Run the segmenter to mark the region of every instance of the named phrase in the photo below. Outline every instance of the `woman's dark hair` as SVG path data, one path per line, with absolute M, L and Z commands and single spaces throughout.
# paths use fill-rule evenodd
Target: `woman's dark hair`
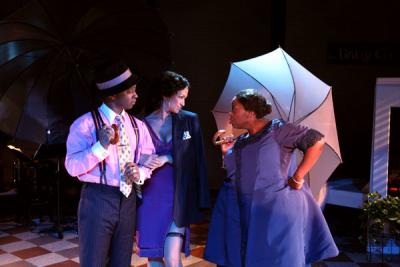
M 170 97 L 177 93 L 179 91 L 185 88 L 190 86 L 189 82 L 186 78 L 179 74 L 172 71 L 165 71 L 162 75 L 159 85 L 159 89 L 162 97 Z
M 239 101 L 243 106 L 245 110 L 254 112 L 256 116 L 257 119 L 263 118 L 265 116 L 271 113 L 272 109 L 271 104 L 266 101 L 265 97 L 260 94 L 254 89 L 246 89 L 241 91 L 235 96 L 235 100 Z
M 177 93 L 179 91 L 187 87 L 191 87 L 189 82 L 186 78 L 179 74 L 175 72 L 171 71 L 166 71 L 164 72 L 163 72 L 158 80 L 155 85 L 156 93 L 154 96 L 155 104 L 154 106 L 157 108 L 161 105 L 163 97 L 170 97 Z

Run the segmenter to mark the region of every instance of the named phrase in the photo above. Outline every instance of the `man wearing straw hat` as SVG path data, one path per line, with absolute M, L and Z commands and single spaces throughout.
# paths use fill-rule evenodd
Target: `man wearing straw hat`
M 137 76 L 123 63 L 118 62 L 106 65 L 96 71 L 96 86 L 103 100 L 103 104 L 97 109 L 81 116 L 71 125 L 67 143 L 67 153 L 65 163 L 66 168 L 71 176 L 75 176 L 84 183 L 82 189 L 78 212 L 79 242 L 80 262 L 81 266 L 130 266 L 132 252 L 135 221 L 136 198 L 140 196 L 140 186 L 151 174 L 151 170 L 138 164 L 138 154 L 154 154 L 155 150 L 148 131 L 143 123 L 130 115 L 125 111 L 132 108 L 138 97 L 136 90 Z M 149 157 L 157 166 L 157 157 Z

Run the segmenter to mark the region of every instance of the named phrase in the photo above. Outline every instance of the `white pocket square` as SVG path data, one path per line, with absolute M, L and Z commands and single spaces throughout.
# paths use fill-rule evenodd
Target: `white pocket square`
M 190 131 L 184 131 L 183 134 L 182 140 L 186 140 L 191 138 L 191 136 L 189 132 Z

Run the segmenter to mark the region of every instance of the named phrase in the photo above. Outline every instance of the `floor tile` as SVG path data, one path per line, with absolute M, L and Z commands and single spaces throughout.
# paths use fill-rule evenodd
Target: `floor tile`
M 29 240 L 29 242 L 33 243 L 39 246 L 41 246 L 50 243 L 59 241 L 59 239 L 46 235 L 33 239 Z
M 0 245 L 0 249 L 9 253 L 12 252 L 26 249 L 31 248 L 36 246 L 36 245 L 28 241 L 16 241 L 18 242 L 14 242 L 3 245 Z
M 72 231 L 64 233 L 64 240 L 45 234 L 40 235 L 25 228 L 21 227 L 20 231 L 7 228 L 6 232 L 0 232 L 0 266 L 15 267 L 50 266 L 57 267 L 72 266 L 79 266 L 79 240 L 77 234 Z M 373 267 L 377 266 L 384 267 L 400 267 L 400 255 L 389 258 L 385 256 L 386 263 L 380 264 L 381 259 L 378 254 L 368 261 L 366 250 L 364 246 L 358 243 L 354 238 L 340 237 L 335 237 L 341 253 L 336 257 L 312 264 L 312 267 Z M 203 260 L 204 246 L 207 236 L 207 225 L 202 224 L 191 227 L 192 230 L 190 248 L 191 248 L 191 255 L 186 258 L 182 256 L 184 267 L 216 267 L 215 264 Z M 147 262 L 147 258 L 142 258 L 133 253 L 131 263 L 133 267 L 145 267 Z
M 135 266 L 136 267 L 136 266 L 145 265 L 147 264 L 147 258 L 140 257 L 136 254 L 133 254 L 131 260 L 131 266 Z
M 0 238 L 3 237 L 11 235 L 7 233 L 5 233 L 7 232 L 0 231 Z
M 63 262 L 68 260 L 68 259 L 62 256 L 55 253 L 51 253 L 47 254 L 31 258 L 25 260 L 39 267 L 46 266 L 52 264 Z
M 62 262 L 49 265 L 45 266 L 48 267 L 78 267 L 80 266 L 79 263 L 69 260 L 67 261 Z
M 22 261 L 20 260 L 22 259 L 16 256 L 11 254 L 6 253 L 1 255 L 0 256 L 0 263 L 3 264 L 8 264 L 13 263 L 18 261 Z
M 193 256 L 200 258 L 203 258 L 204 252 L 204 247 L 199 247 L 192 249 L 190 254 Z
M 182 262 L 184 266 L 193 265 L 191 264 L 197 263 L 203 260 L 203 259 L 196 257 L 190 255 L 190 256 L 182 258 Z
M 78 236 L 77 232 L 67 231 L 65 233 L 64 231 L 64 235 L 63 239 L 65 240 L 68 240 L 78 238 Z
M 12 223 L 4 222 L 6 223 L 0 223 L 0 229 L 1 231 L 5 231 L 9 229 L 12 229 L 17 228 L 22 226 L 20 224 Z
M 50 251 L 55 252 L 62 250 L 68 249 L 70 248 L 77 247 L 78 245 L 74 243 L 64 240 L 60 240 L 62 241 L 58 241 L 50 243 L 41 246 L 44 248 Z
M 193 244 L 205 246 L 206 242 L 207 241 L 203 238 L 201 237 L 197 237 L 199 238 L 193 239 L 191 241 Z
M 28 231 L 30 232 L 23 232 L 16 234 L 14 234 L 14 236 L 22 240 L 29 240 L 34 239 L 40 237 L 40 235 L 36 233 L 35 233 Z
M 205 234 L 205 236 L 208 232 L 208 227 L 206 226 L 199 226 L 201 227 L 197 227 L 191 228 L 191 233 L 201 234 Z
M 216 265 L 207 261 L 204 261 L 203 259 L 203 261 L 189 265 L 187 266 L 190 267 L 216 267 Z
M 58 251 L 57 254 L 61 255 L 66 258 L 71 259 L 75 258 L 79 256 L 79 247 L 75 247 L 71 248 Z
M 24 232 L 29 232 L 31 229 L 32 228 L 27 226 L 23 226 L 21 227 L 11 228 L 4 231 L 6 232 L 13 235 Z
M 68 239 L 68 241 L 72 243 L 79 244 L 79 238 L 78 237 L 74 237 L 76 238 Z
M 0 245 L 2 245 L 14 242 L 16 242 L 22 240 L 13 236 L 3 236 L 5 237 L 1 237 L 0 240 Z
M 13 252 L 12 254 L 22 259 L 25 259 L 34 257 L 50 253 L 50 251 L 40 247 L 34 247 L 30 248 Z
M 36 267 L 36 266 L 28 262 L 24 261 L 16 261 L 18 262 L 14 262 L 9 264 L 1 265 L 3 267 Z

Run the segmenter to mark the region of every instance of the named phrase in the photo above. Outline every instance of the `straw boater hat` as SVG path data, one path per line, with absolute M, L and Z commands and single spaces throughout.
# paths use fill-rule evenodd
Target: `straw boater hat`
M 132 72 L 124 63 L 120 62 L 113 62 L 115 63 L 108 64 L 101 67 L 96 71 L 95 80 L 96 86 L 99 91 L 100 95 L 104 97 L 114 95 L 126 90 L 137 83 L 138 79 L 137 75 Z

